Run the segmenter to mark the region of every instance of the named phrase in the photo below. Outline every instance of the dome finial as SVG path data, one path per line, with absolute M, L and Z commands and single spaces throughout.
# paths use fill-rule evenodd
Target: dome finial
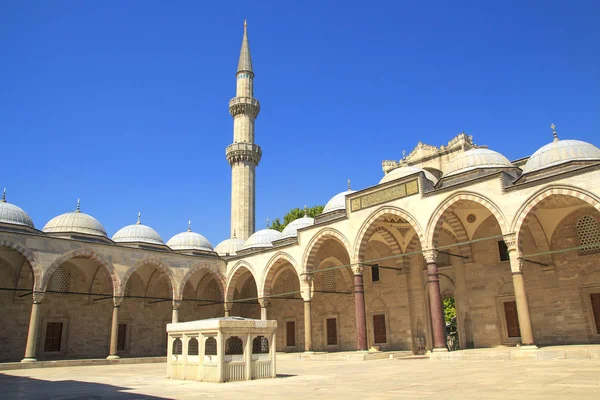
M 6 200 L 6 188 L 3 189 L 3 193 L 2 197 L 1 202 L 4 202 L 5 204 Z
M 306 204 L 304 206 L 304 217 L 308 217 L 308 208 Z
M 348 184 L 348 190 L 351 190 L 351 181 L 349 177 L 347 182 Z
M 74 212 L 80 212 L 80 200 L 78 197 L 76 211 Z
M 189 220 L 188 223 L 188 230 L 186 231 L 191 232 L 191 220 Z
M 559 141 L 559 138 L 558 138 L 556 130 L 555 131 L 556 126 L 553 122 L 550 126 L 552 130 L 553 134 L 554 140 L 553 139 L 554 142 Z
M 267 216 L 266 223 L 266 228 L 269 228 L 269 219 Z
M 140 225 L 141 223 L 141 212 L 138 212 L 138 213 L 137 223 L 135 224 Z

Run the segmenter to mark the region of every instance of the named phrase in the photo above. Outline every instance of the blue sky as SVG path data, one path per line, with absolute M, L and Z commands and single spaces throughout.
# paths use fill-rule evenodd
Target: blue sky
M 229 235 L 230 169 L 223 152 L 233 136 L 227 101 L 235 95 L 235 73 L 245 17 L 247 18 L 255 74 L 255 95 L 263 105 L 256 123 L 256 141 L 264 150 L 257 172 L 257 230 L 291 208 L 321 204 L 345 188 L 349 177 L 355 190 L 376 184 L 382 176 L 381 160 L 400 158 L 402 150 L 410 151 L 419 141 L 440 146 L 462 131 L 473 135 L 475 141 L 514 159 L 529 155 L 551 140 L 550 123 L 555 122 L 560 138 L 574 138 L 600 145 L 600 3 L 596 1 L 411 2 L 263 1 L 246 2 L 156 1 L 4 1 L 0 7 L 0 131 L 2 135 L 0 185 L 8 187 L 8 200 L 27 210 L 40 230 L 50 218 L 75 209 L 77 198 L 81 198 L 82 210 L 98 218 L 111 236 L 122 226 L 136 222 L 137 211 L 142 211 L 142 222 L 155 228 L 165 240 L 186 229 L 188 220 L 215 245 Z

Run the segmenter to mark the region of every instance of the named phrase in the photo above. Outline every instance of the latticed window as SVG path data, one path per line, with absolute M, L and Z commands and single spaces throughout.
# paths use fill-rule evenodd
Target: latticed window
M 600 251 L 600 225 L 594 217 L 588 215 L 581 217 L 577 222 L 576 229 L 580 247 L 579 254 L 591 254 Z
M 124 296 L 131 296 L 131 280 L 128 280 L 128 282 L 126 284 L 124 292 Z
M 225 347 L 225 355 L 242 355 L 243 353 L 243 343 L 242 339 L 236 336 L 232 336 L 226 340 Z
M 335 272 L 335 270 L 329 270 L 324 272 L 324 290 L 327 291 L 336 291 Z
M 505 242 L 506 241 L 500 240 L 502 241 L 498 241 L 498 244 L 500 261 L 507 261 L 511 258 L 509 258 L 509 253 L 508 248 Z
M 182 355 L 182 341 L 180 338 L 176 338 L 173 342 L 172 349 L 172 354 L 175 355 Z
M 69 288 L 69 275 L 67 270 L 61 265 L 56 269 L 51 278 L 49 291 L 67 292 Z
M 205 344 L 205 355 L 217 356 L 217 342 L 215 338 L 214 337 L 210 337 L 206 339 Z
M 199 344 L 197 339 L 195 338 L 191 338 L 188 343 L 188 355 L 195 356 L 197 356 L 199 353 Z
M 268 339 L 263 336 L 259 336 L 253 339 L 253 351 L 252 349 L 253 354 L 269 353 L 269 344 Z

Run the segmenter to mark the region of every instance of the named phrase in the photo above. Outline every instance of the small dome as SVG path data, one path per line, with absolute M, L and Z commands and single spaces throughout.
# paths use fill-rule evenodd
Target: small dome
M 337 210 L 345 209 L 346 203 L 345 196 L 356 191 L 349 189 L 345 191 L 340 193 L 339 193 L 329 200 L 326 204 L 323 210 L 323 214 L 329 212 Z
M 571 161 L 600 161 L 600 149 L 589 143 L 577 140 L 556 140 L 544 146 L 535 152 L 528 160 L 523 168 L 523 174 L 529 173 Z
M 288 224 L 284 229 L 282 233 L 282 237 L 290 237 L 297 236 L 298 229 L 313 225 L 314 223 L 314 218 L 308 217 L 305 213 L 305 216 L 297 219 Z
M 445 169 L 444 177 L 450 176 L 480 168 L 501 168 L 514 167 L 510 161 L 503 155 L 495 151 L 484 148 L 475 148 L 458 155 L 450 161 Z
M 145 243 L 163 245 L 164 243 L 159 234 L 151 227 L 141 224 L 140 218 L 140 214 L 138 214 L 138 220 L 136 224 L 123 227 L 113 235 L 112 240 L 116 242 L 129 243 L 136 243 L 134 242 Z
M 240 250 L 250 249 L 257 248 L 268 248 L 273 247 L 272 242 L 279 239 L 283 237 L 282 233 L 276 230 L 270 229 L 266 229 L 260 230 L 252 234 L 246 241 L 243 246 Z
M 430 172 L 420 168 L 411 166 L 404 166 L 402 167 L 396 168 L 388 173 L 380 180 L 379 184 L 385 183 L 394 180 L 410 175 L 421 172 L 425 174 L 426 178 L 435 184 L 437 183 L 438 179 Z
M 234 238 L 224 240 L 215 247 L 214 250 L 217 254 L 221 256 L 230 255 L 235 255 L 238 250 L 244 245 L 245 241 L 242 239 L 238 239 L 234 237 Z
M 172 237 L 166 244 L 173 250 L 190 250 L 213 251 L 213 248 L 211 244 L 205 237 L 198 233 L 191 231 L 191 222 L 188 226 L 188 231 L 180 233 Z
M 79 233 L 100 236 L 107 237 L 106 231 L 100 222 L 93 217 L 80 211 L 80 203 L 78 200 L 76 211 L 63 214 L 53 218 L 45 225 L 42 231 L 46 233 Z
M 26 226 L 34 229 L 34 224 L 32 220 L 28 214 L 24 210 L 17 206 L 6 202 L 6 190 L 4 190 L 2 198 L 0 201 L 0 223 L 12 224 Z

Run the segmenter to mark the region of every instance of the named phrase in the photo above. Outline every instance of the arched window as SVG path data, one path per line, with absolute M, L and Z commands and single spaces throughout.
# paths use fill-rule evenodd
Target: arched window
M 225 347 L 225 355 L 242 355 L 243 353 L 243 343 L 242 339 L 236 336 L 232 336 L 226 340 Z
M 49 289 L 50 291 L 63 292 L 67 292 L 69 288 L 69 275 L 67 270 L 61 265 L 56 269 L 51 278 Z
M 581 247 L 579 251 L 580 255 L 594 253 L 600 251 L 600 225 L 594 217 L 587 215 L 582 217 L 577 221 L 576 228 L 579 244 Z
M 205 344 L 205 350 L 204 354 L 207 355 L 212 356 L 216 356 L 217 354 L 217 342 L 215 338 L 214 337 L 210 337 L 206 339 Z
M 173 342 L 172 349 L 172 354 L 175 355 L 182 355 L 182 342 L 180 338 L 176 338 Z
M 188 355 L 193 356 L 197 356 L 199 353 L 199 344 L 197 339 L 195 338 L 191 338 L 188 343 Z
M 269 344 L 268 339 L 263 336 L 259 336 L 253 339 L 253 354 L 260 354 L 269 353 Z
M 333 292 L 336 291 L 335 272 L 335 270 L 329 270 L 324 272 L 324 290 Z

